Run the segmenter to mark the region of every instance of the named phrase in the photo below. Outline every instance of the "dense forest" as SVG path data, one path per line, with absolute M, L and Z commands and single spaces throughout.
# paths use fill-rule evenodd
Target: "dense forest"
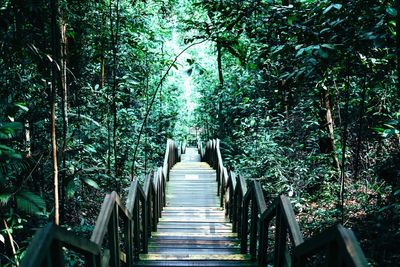
M 290 197 L 306 237 L 339 222 L 355 231 L 371 266 L 398 266 L 400 258 L 400 26 L 397 0 L 242 0 L 148 0 L 138 1 L 116 0 L 2 0 L 0 8 L 0 264 L 6 266 L 18 265 L 35 231 L 50 220 L 86 237 L 92 231 L 104 194 L 114 190 L 124 195 L 132 177 L 140 177 L 161 163 L 167 138 L 185 142 L 220 138 L 222 152 L 228 166 L 248 179 L 259 178 L 268 198 L 283 193 Z M 80 260 L 71 256 L 69 265 L 76 265 Z

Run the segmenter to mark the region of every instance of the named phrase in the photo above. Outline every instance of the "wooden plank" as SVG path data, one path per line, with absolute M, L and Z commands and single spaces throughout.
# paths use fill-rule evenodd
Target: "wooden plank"
M 194 266 L 203 267 L 236 267 L 256 266 L 254 263 L 246 261 L 235 261 L 223 260 L 225 261 L 217 260 L 219 261 L 208 260 L 204 261 L 200 260 L 193 260 L 189 261 L 185 260 L 184 261 L 172 260 L 167 261 L 157 260 L 145 260 L 147 261 L 142 261 L 138 262 L 135 266 L 141 267 L 150 266 L 154 267 L 157 266 L 163 266 L 186 267 L 190 267 Z
M 194 233 L 176 232 L 153 232 L 151 237 L 169 236 L 173 237 L 180 236 L 187 238 L 196 237 L 205 237 L 209 238 L 216 237 L 237 237 L 237 234 L 235 233 L 227 233 L 209 234 Z
M 239 241 L 236 234 L 232 232 L 232 226 L 225 214 L 225 210 L 219 207 L 219 197 L 217 197 L 218 184 L 216 180 L 216 171 L 210 168 L 208 164 L 188 162 L 186 163 L 178 163 L 172 168 L 169 174 L 170 179 L 166 188 L 166 206 L 161 213 L 162 217 L 159 221 L 158 228 L 158 232 L 152 232 L 149 247 L 149 254 L 140 256 L 142 260 L 151 261 L 176 261 L 185 262 L 191 264 L 190 262 L 221 262 L 230 260 L 231 262 L 240 261 L 247 261 L 248 257 L 240 254 L 239 245 Z M 189 157 L 190 160 L 197 160 L 197 157 Z M 198 153 L 195 149 L 192 153 Z
M 167 255 L 161 254 L 152 254 L 148 253 L 150 254 L 141 254 L 140 256 L 140 260 L 231 260 L 229 261 L 236 260 L 250 260 L 250 257 L 248 255 L 238 254 L 226 255 L 222 254 L 192 255 L 185 254 L 181 255 L 177 254 L 176 255 L 166 254 Z

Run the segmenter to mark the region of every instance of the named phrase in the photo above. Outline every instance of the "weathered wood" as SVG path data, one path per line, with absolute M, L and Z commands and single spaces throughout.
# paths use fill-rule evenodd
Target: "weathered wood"
M 182 154 L 183 148 L 177 149 L 172 141 L 168 140 L 163 165 L 155 172 L 147 176 L 143 187 L 133 178 L 125 207 L 116 192 L 106 195 L 90 241 L 78 237 L 72 233 L 52 224 L 37 232 L 22 262 L 22 266 L 63 266 L 63 252 L 65 248 L 75 251 L 84 257 L 86 266 L 133 266 L 133 260 L 143 259 L 136 266 L 252 266 L 250 259 L 257 260 L 258 266 L 264 266 L 273 259 L 275 266 L 306 266 L 308 257 L 322 250 L 326 251 L 326 266 L 349 266 L 356 267 L 367 266 L 367 261 L 352 231 L 339 225 L 320 235 L 304 242 L 290 202 L 285 196 L 278 196 L 267 209 L 260 182 L 254 180 L 248 189 L 243 177 L 235 175 L 224 167 L 219 147 L 221 142 L 217 139 L 207 142 L 205 151 L 200 144 L 197 148 L 186 148 L 187 154 Z M 274 218 L 276 222 L 274 252 L 268 252 L 268 228 Z M 103 246 L 106 235 L 108 239 L 108 247 Z M 209 164 L 198 162 L 204 158 Z M 182 163 L 174 164 L 181 157 Z M 121 231 L 124 237 L 121 244 Z M 246 247 L 250 244 L 249 252 Z M 169 179 L 168 188 L 166 183 Z
M 220 199 L 217 195 L 218 183 L 216 177 L 218 172 L 211 169 L 209 165 L 199 162 L 200 157 L 182 154 L 183 162 L 178 163 L 171 169 L 169 181 L 166 190 L 166 206 L 163 211 L 157 227 L 158 232 L 153 232 L 149 245 L 149 255 L 141 254 L 139 264 L 148 261 L 154 261 L 169 262 L 178 260 L 183 261 L 190 265 L 198 261 L 205 263 L 212 261 L 217 264 L 211 266 L 220 266 L 217 262 L 222 263 L 229 260 L 236 262 L 247 261 L 246 256 L 240 255 L 239 241 L 236 234 L 231 232 L 232 227 L 225 215 L 224 209 L 220 207 Z M 197 149 L 187 148 L 186 153 L 197 153 Z
M 220 198 L 220 205 L 223 206 L 225 200 L 226 215 L 227 214 L 232 223 L 232 231 L 237 232 L 240 239 L 241 253 L 246 254 L 249 252 L 253 260 L 256 258 L 259 266 L 264 266 L 273 259 L 275 266 L 292 266 L 294 263 L 297 266 L 305 266 L 306 262 L 307 253 L 314 254 L 316 251 L 304 246 L 304 241 L 292 207 L 288 199 L 284 196 L 280 196 L 274 199 L 271 205 L 266 205 L 261 186 L 258 181 L 253 181 L 248 191 L 245 180 L 239 176 L 236 179 L 236 183 L 233 182 L 232 173 L 226 176 L 219 147 L 221 142 L 218 139 L 207 142 L 204 153 L 204 158 L 217 173 L 217 178 L 218 186 L 217 193 L 221 193 Z M 324 245 L 328 247 L 328 266 L 362 266 L 368 266 L 365 258 L 352 232 L 344 228 L 339 228 L 336 238 L 340 244 L 338 247 L 330 244 L 328 239 L 322 239 L 310 244 L 306 242 L 308 244 L 319 248 Z M 274 240 L 275 239 L 273 258 L 268 251 L 268 229 L 273 219 L 275 219 L 276 224 Z M 296 253 L 294 258 L 288 249 L 289 241 L 288 243 L 287 234 L 290 238 L 290 242 Z M 338 260 L 342 255 L 345 255 L 343 260 Z M 249 219 L 249 207 L 251 207 L 250 220 Z M 250 251 L 246 250 L 250 243 Z

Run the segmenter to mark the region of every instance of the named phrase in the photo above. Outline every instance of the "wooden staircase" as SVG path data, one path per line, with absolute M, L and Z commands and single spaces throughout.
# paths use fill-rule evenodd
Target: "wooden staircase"
M 29 246 L 21 263 L 21 267 L 52 267 L 65 266 L 67 251 L 75 252 L 80 261 L 80 266 L 97 267 L 109 266 L 113 267 L 130 266 L 272 266 L 276 267 L 289 266 L 301 267 L 305 266 L 366 267 L 368 263 L 353 232 L 338 224 L 311 238 L 304 239 L 289 199 L 283 195 L 279 195 L 267 203 L 260 181 L 253 179 L 247 180 L 224 167 L 219 145 L 220 141 L 216 139 L 207 142 L 204 148 L 200 143 L 201 157 L 196 148 L 187 148 L 185 154 L 181 154 L 183 147 L 171 140 L 167 141 L 163 165 L 144 177 L 143 185 L 136 179 L 132 179 L 125 205 L 116 191 L 106 194 L 90 240 L 53 223 L 49 223 L 37 231 Z
M 162 216 L 157 226 L 157 232 L 153 232 L 149 241 L 148 254 L 141 254 L 138 266 L 254 266 L 248 256 L 240 253 L 240 243 L 236 233 L 232 233 L 232 225 L 226 217 L 225 212 L 220 206 L 219 198 L 217 194 L 218 185 L 216 179 L 216 172 L 206 163 L 200 161 L 200 156 L 195 148 L 187 148 L 186 153 L 181 156 L 181 161 L 172 168 L 170 172 L 166 190 L 166 206 L 162 212 Z

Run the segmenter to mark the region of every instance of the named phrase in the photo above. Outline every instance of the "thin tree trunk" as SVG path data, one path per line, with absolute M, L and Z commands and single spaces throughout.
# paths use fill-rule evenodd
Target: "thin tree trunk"
M 118 42 L 119 20 L 119 0 L 116 0 L 116 4 L 115 9 L 116 9 L 116 13 L 115 32 L 113 25 L 113 8 L 112 1 L 110 1 L 110 28 L 112 45 L 113 55 L 113 76 L 112 99 L 113 124 L 113 144 L 114 162 L 115 184 L 118 193 L 119 191 L 120 184 L 119 181 L 119 163 L 118 159 L 117 136 L 117 129 L 118 125 L 117 114 L 116 98 L 118 81 L 117 80 L 117 68 L 118 68 L 117 64 Z
M 15 266 L 18 267 L 20 266 L 16 250 L 13 237 L 5 219 L 3 219 L 3 223 L 5 228 L 5 230 L 8 236 L 9 240 L 9 241 L 13 255 L 15 259 Z
M 218 102 L 218 116 L 219 128 L 218 132 L 219 138 L 222 138 L 223 134 L 223 127 L 222 108 L 223 108 L 222 101 L 222 96 L 224 84 L 224 81 L 222 67 L 222 46 L 219 40 L 217 38 L 217 64 L 218 70 L 219 84 L 219 88 L 220 92 L 218 92 L 218 97 L 219 95 Z
M 335 148 L 334 127 L 334 123 L 332 115 L 331 106 L 331 102 L 329 92 L 327 87 L 326 89 L 322 89 L 322 104 L 324 108 L 324 121 L 328 135 L 327 144 L 326 143 L 327 149 L 327 151 L 332 154 L 332 156 L 334 163 L 335 168 L 338 169 L 340 168 L 340 164 L 338 159 L 335 153 Z
M 61 154 L 62 160 L 61 183 L 61 217 L 64 218 L 65 193 L 65 186 L 64 184 L 66 180 L 66 155 L 67 143 L 68 121 L 68 97 L 67 74 L 67 45 L 66 28 L 66 24 L 62 15 L 60 17 L 60 63 L 60 81 L 62 93 L 62 118 L 63 122 L 62 137 L 62 149 Z
M 105 12 L 102 12 L 101 28 L 100 32 L 101 48 L 100 67 L 100 88 L 104 88 L 105 82 L 105 39 L 104 34 L 106 22 L 106 16 Z
M 56 63 L 54 61 L 58 54 L 58 48 L 57 44 L 58 40 L 57 35 L 58 29 L 57 25 L 58 9 L 58 0 L 51 0 L 51 8 L 52 12 L 51 19 L 52 28 L 51 26 L 52 36 L 52 50 L 53 54 L 52 71 L 51 96 L 50 104 L 51 108 L 51 132 L 52 154 L 53 167 L 54 195 L 54 222 L 57 226 L 60 222 L 59 217 L 59 183 L 58 170 L 57 151 L 56 128 L 56 119 L 55 115 L 56 109 L 57 80 L 57 72 L 58 72 Z
M 29 120 L 27 119 L 26 118 L 24 126 L 25 136 L 25 145 L 27 153 L 26 157 L 31 157 L 32 153 L 31 133 L 31 124 Z
M 361 101 L 359 111 L 358 126 L 357 137 L 357 141 L 355 157 L 354 168 L 354 180 L 356 181 L 358 177 L 359 173 L 360 158 L 361 148 L 363 136 L 363 119 L 364 115 L 365 103 L 367 92 L 367 75 L 365 75 L 364 80 L 364 86 L 361 95 Z
M 135 178 L 134 177 L 133 175 L 135 172 L 135 165 L 136 157 L 142 134 L 144 129 L 145 123 L 146 122 L 151 110 L 154 103 L 157 95 L 161 86 L 169 73 L 169 72 L 174 65 L 177 61 L 180 56 L 190 48 L 196 45 L 203 43 L 209 39 L 205 39 L 205 40 L 200 41 L 189 45 L 185 48 L 177 55 L 169 66 L 159 82 L 156 87 L 150 102 L 149 108 L 147 109 L 144 120 L 142 122 L 141 127 L 139 131 L 138 137 L 136 142 L 132 160 L 131 171 L 131 179 Z
M 400 99 L 400 0 L 396 0 L 396 8 L 397 12 L 396 21 L 396 46 L 397 64 L 397 94 Z
M 344 120 L 344 126 L 342 134 L 342 158 L 340 172 L 340 196 L 339 196 L 341 215 L 341 222 L 343 225 L 344 221 L 344 201 L 345 181 L 346 175 L 345 171 L 346 171 L 345 165 L 346 159 L 347 140 L 348 134 L 349 107 L 350 97 L 350 87 L 349 76 L 347 76 L 347 79 L 345 89 L 345 99 Z M 347 73 L 349 73 L 348 70 Z

